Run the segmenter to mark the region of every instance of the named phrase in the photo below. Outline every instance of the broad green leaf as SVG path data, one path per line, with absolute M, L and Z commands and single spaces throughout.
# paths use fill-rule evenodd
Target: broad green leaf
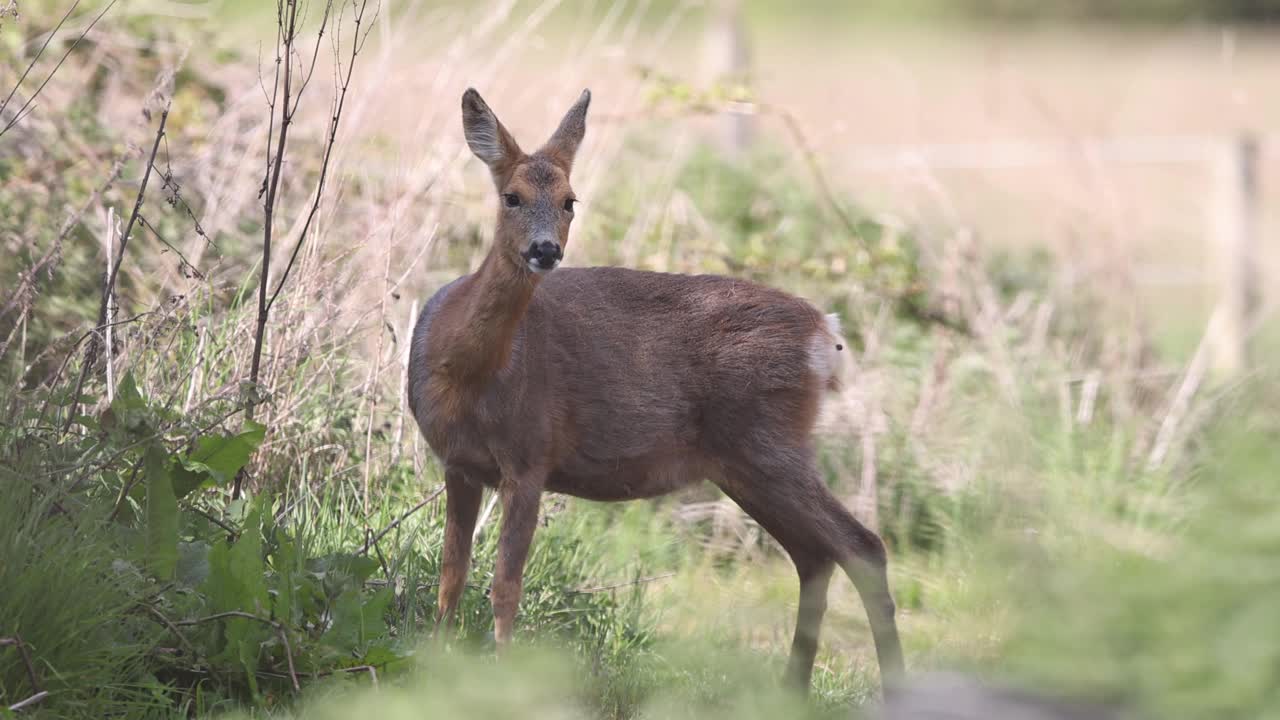
M 361 608 L 361 643 L 367 643 L 375 639 L 385 637 L 388 631 L 386 620 L 387 613 L 394 599 L 394 590 L 390 587 L 385 587 L 370 596 L 363 604 Z
M 117 429 L 133 434 L 144 432 L 148 424 L 148 410 L 146 402 L 137 386 L 131 373 L 126 373 L 119 384 L 111 404 L 100 419 L 102 427 L 110 431 Z
M 330 610 L 331 624 L 322 637 L 324 643 L 343 653 L 353 653 L 359 648 L 362 632 L 361 593 L 353 588 L 343 592 L 332 602 Z
M 250 501 L 250 496 L 245 495 L 227 503 L 224 513 L 225 518 L 231 523 L 243 526 L 248 522 L 252 505 Z
M 407 660 L 412 654 L 395 649 L 387 641 L 371 644 L 360 659 L 360 663 L 370 665 L 382 669 L 394 664 Z
M 278 621 L 289 625 L 293 625 L 294 613 L 296 551 L 292 540 L 281 533 L 281 538 L 272 559 L 272 563 L 276 571 L 277 585 L 274 600 L 273 615 Z
M 145 467 L 147 485 L 146 514 L 147 561 L 148 567 L 155 576 L 168 580 L 174 576 L 178 557 L 177 547 L 179 523 L 177 500 L 173 492 L 173 486 L 164 451 L 158 444 L 153 444 L 146 450 Z
M 174 492 L 180 499 L 207 482 L 222 484 L 229 483 L 244 466 L 265 438 L 265 426 L 258 423 L 248 422 L 244 431 L 235 435 L 207 435 L 201 438 L 192 452 L 180 459 L 180 467 L 176 469 L 174 476 Z
M 241 535 L 234 544 L 217 543 L 209 553 L 209 575 L 203 586 L 213 612 L 240 611 L 266 618 L 271 607 L 265 579 L 265 567 L 262 554 L 261 511 L 255 507 L 248 515 Z M 234 664 L 245 671 L 247 680 L 256 693 L 256 673 L 262 643 L 273 638 L 273 631 L 267 624 L 247 618 L 230 618 L 224 621 L 223 645 L 220 653 L 212 660 Z
M 238 597 L 234 598 L 238 604 L 237 609 L 256 614 L 263 614 L 269 610 L 262 545 L 260 509 L 254 508 L 245 523 L 243 532 L 230 551 L 229 568 L 232 580 L 239 589 Z
M 348 571 L 353 577 L 357 586 L 363 586 L 368 580 L 379 568 L 379 564 L 377 560 L 367 555 L 358 555 L 350 558 L 346 564 Z
M 127 372 L 120 381 L 116 388 L 115 394 L 111 404 L 112 409 L 118 414 L 126 410 L 133 410 L 145 408 L 146 404 L 131 372 Z
M 366 598 L 358 588 L 351 588 L 342 593 L 332 604 L 332 624 L 323 637 L 325 643 L 344 652 L 358 652 L 370 641 L 385 637 L 387 633 L 385 615 L 395 594 L 388 586 Z
M 327 597 L 336 598 L 350 588 L 361 588 L 369 578 L 379 567 L 378 561 L 367 556 L 344 553 L 339 553 L 316 558 L 307 559 L 308 572 L 321 581 Z

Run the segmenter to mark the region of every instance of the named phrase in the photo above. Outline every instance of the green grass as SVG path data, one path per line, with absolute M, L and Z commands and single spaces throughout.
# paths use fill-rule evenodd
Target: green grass
M 6 479 L 0 486 L 0 537 L 0 618 L 0 637 L 18 638 L 29 648 L 38 687 L 34 687 L 17 647 L 0 647 L 0 706 L 7 707 L 44 690 L 54 695 L 60 717 L 88 718 L 132 714 L 151 706 L 160 687 L 147 673 L 148 654 L 157 643 L 159 630 L 134 612 L 135 598 L 147 591 L 145 578 L 119 554 L 113 531 L 98 508 L 75 507 L 70 518 L 46 497 L 33 496 L 31 484 Z

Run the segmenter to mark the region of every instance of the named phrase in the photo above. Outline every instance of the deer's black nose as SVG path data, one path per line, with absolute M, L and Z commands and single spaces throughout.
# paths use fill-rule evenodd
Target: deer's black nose
M 547 241 L 531 243 L 525 254 L 527 260 L 543 269 L 550 269 L 556 266 L 562 258 L 562 250 L 558 242 Z

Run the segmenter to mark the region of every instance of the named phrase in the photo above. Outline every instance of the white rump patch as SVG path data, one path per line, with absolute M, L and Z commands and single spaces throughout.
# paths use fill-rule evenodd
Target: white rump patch
M 848 346 L 843 337 L 839 317 L 834 314 L 827 314 L 825 318 L 825 327 L 816 331 L 809 343 L 809 367 L 824 388 L 834 390 L 838 385 L 843 365 L 843 354 L 848 351 Z
M 846 433 L 850 427 L 855 427 L 866 415 L 858 409 L 864 406 L 861 383 L 855 383 L 851 386 L 842 386 L 842 379 L 850 372 L 856 372 L 856 359 L 842 332 L 838 316 L 829 313 L 825 318 L 825 327 L 816 332 L 810 343 L 810 365 L 826 393 L 822 398 L 815 431 L 822 435 Z

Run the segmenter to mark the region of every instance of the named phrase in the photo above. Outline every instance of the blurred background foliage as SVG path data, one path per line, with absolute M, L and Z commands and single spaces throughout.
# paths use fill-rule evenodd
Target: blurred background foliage
M 880 15 L 916 21 L 943 18 L 963 18 L 984 22 L 1123 21 L 1130 22 L 1240 21 L 1245 22 L 1272 22 L 1280 20 L 1280 4 L 1273 0 L 907 0 L 900 2 L 882 0 L 860 3 L 859 12 L 871 16 Z M 832 0 L 817 0 L 806 5 L 834 12 L 843 4 Z M 755 0 L 746 6 L 765 12 L 782 6 L 769 0 Z
M 403 409 L 403 344 L 414 313 L 437 286 L 474 267 L 487 249 L 493 202 L 487 177 L 462 147 L 455 98 L 475 83 L 522 140 L 543 132 L 584 83 L 597 88 L 587 147 L 574 177 L 583 205 L 568 254 L 572 263 L 739 275 L 786 288 L 841 316 L 851 343 L 845 386 L 831 398 L 818 440 L 830 487 L 886 539 L 909 662 L 923 688 L 934 671 L 959 670 L 980 683 L 1114 705 L 1139 717 L 1280 717 L 1274 614 L 1276 403 L 1269 323 L 1259 330 L 1254 368 L 1235 377 L 1213 377 L 1198 358 L 1212 291 L 1150 293 L 1136 283 L 1125 243 L 1155 236 L 1157 255 L 1183 258 L 1200 233 L 1182 216 L 1200 185 L 1132 182 L 1091 167 L 1062 173 L 1084 200 L 1049 184 L 921 174 L 866 183 L 840 149 L 850 134 L 927 134 L 930 121 L 997 134 L 1044 127 L 1071 137 L 1110 128 L 1087 108 L 1111 109 L 1108 81 L 1123 83 L 1163 130 L 1201 126 L 1143 83 L 1171 88 L 1232 133 L 1239 118 L 1266 117 L 1277 2 L 1185 0 L 743 3 L 744 17 L 763 46 L 757 85 L 697 79 L 692 58 L 714 3 L 386 3 L 361 64 L 320 221 L 272 318 L 262 387 L 246 388 L 261 248 L 265 118 L 258 63 L 272 36 L 270 4 L 120 1 L 59 69 L 32 114 L 0 138 L 0 637 L 0 711 L 20 717 L 420 717 L 424 713 L 543 717 L 877 717 L 877 676 L 862 608 L 846 581 L 834 583 L 812 699 L 804 703 L 777 688 L 794 620 L 795 576 L 780 548 L 712 487 L 619 507 L 548 497 L 528 570 L 516 657 L 494 661 L 487 594 L 499 516 L 482 526 L 456 644 L 432 638 L 442 522 L 441 473 Z M 169 121 L 121 272 L 110 398 L 102 360 L 77 383 L 101 294 L 108 207 L 123 222 L 135 203 L 162 108 Z M 288 238 L 318 178 L 330 88 L 318 80 L 297 119 L 278 230 Z M 0 23 L 0 90 L 11 88 L 67 6 L 27 0 Z M 1184 79 L 1233 48 L 1240 27 L 1240 71 L 1221 81 L 1229 102 Z M 1026 59 L 1035 125 L 1002 116 L 1004 84 Z M 34 70 L 42 80 L 104 2 L 86 0 Z M 1118 33 L 1117 56 L 1151 41 L 1147 22 L 1171 38 L 1130 66 L 1095 51 Z M 890 89 L 866 96 L 858 82 L 902 76 L 921 87 L 907 111 Z M 843 37 L 884 19 L 923 29 L 916 39 L 890 31 L 867 48 Z M 758 120 L 749 148 L 724 142 L 721 121 L 746 113 Z M 977 122 L 946 103 L 991 91 Z M 970 64 L 970 44 L 1016 61 Z M 968 36 L 959 21 L 1016 28 Z M 246 500 L 229 497 L 237 473 L 252 491 Z M 257 424 L 242 420 L 247 403 L 262 396 Z M 1020 32 L 1027 22 L 1056 29 L 1043 36 Z M 858 50 L 892 59 L 869 66 Z

